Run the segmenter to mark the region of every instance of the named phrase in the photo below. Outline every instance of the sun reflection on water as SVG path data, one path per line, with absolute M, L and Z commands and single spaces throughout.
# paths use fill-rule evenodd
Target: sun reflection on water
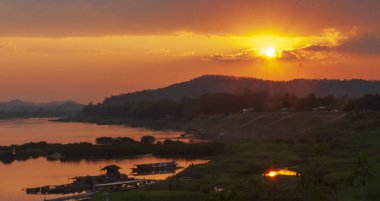
M 296 172 L 297 171 L 290 170 L 285 168 L 285 169 L 269 170 L 263 174 L 263 176 L 271 178 L 274 178 L 278 176 L 300 176 L 300 173 Z

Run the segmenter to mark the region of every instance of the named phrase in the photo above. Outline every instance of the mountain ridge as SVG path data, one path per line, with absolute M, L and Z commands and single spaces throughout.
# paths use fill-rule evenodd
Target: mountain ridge
M 80 111 L 85 106 L 74 101 L 56 101 L 41 103 L 36 103 L 27 101 L 17 100 L 9 100 L 11 101 L 0 102 L 0 112 L 9 114 L 10 113 L 36 112 L 40 112 L 42 111 L 46 112 L 50 112 L 61 113 L 59 112 L 68 113 L 74 113 Z
M 205 75 L 186 81 L 170 85 L 166 87 L 139 91 L 112 96 L 104 100 L 102 104 L 117 105 L 124 104 L 128 102 L 149 101 L 163 99 L 173 99 L 177 100 L 185 97 L 192 98 L 208 93 L 243 93 L 248 91 L 254 93 L 265 93 L 274 94 L 293 93 L 299 96 L 305 96 L 312 93 L 319 97 L 330 95 L 341 96 L 346 96 L 358 97 L 367 94 L 376 94 L 380 93 L 380 81 L 373 81 L 358 79 L 345 80 L 329 79 L 297 79 L 286 81 L 275 81 L 246 77 L 239 77 L 220 75 Z

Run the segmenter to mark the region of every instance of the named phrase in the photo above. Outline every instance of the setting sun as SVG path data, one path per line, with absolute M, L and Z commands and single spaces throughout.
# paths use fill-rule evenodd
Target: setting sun
M 267 48 L 265 51 L 265 55 L 270 58 L 276 57 L 276 52 L 275 48 L 269 47 L 271 48 Z

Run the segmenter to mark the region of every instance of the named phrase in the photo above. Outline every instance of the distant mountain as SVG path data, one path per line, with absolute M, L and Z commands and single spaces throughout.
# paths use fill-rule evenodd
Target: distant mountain
M 25 111 L 36 111 L 40 110 L 61 111 L 78 111 L 82 109 L 83 107 L 84 106 L 80 104 L 72 101 L 63 101 L 59 102 L 59 101 L 55 102 L 41 103 L 37 103 L 27 102 L 19 100 L 11 100 L 13 101 L 4 102 L 0 102 L 0 111 L 6 112 Z
M 312 93 L 319 97 L 330 95 L 341 96 L 345 95 L 353 97 L 358 97 L 367 94 L 376 94 L 380 93 L 380 81 L 370 81 L 357 79 L 349 80 L 313 80 L 299 79 L 288 81 L 271 81 L 253 78 L 213 75 L 205 75 L 188 81 L 153 90 L 147 90 L 113 96 L 104 100 L 103 104 L 110 105 L 120 105 L 127 102 L 148 101 L 163 99 L 180 99 L 184 97 L 197 97 L 203 94 L 220 92 L 233 93 L 238 93 L 247 92 L 258 93 L 263 92 L 273 94 L 294 93 L 299 96 L 305 96 Z
M 0 118 L 7 118 L 40 117 L 55 117 L 70 116 L 74 114 L 83 109 L 84 105 L 71 101 L 60 101 L 44 103 L 39 103 L 27 102 L 19 100 L 14 100 L 6 102 L 0 102 Z

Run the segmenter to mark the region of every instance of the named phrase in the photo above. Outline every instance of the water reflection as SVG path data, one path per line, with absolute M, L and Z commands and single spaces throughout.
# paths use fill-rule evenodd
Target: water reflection
M 57 185 L 70 183 L 69 179 L 77 176 L 100 175 L 99 169 L 107 165 L 114 164 L 122 167 L 121 172 L 129 175 L 138 179 L 164 179 L 181 171 L 181 169 L 169 172 L 159 172 L 163 174 L 132 176 L 132 169 L 134 164 L 155 163 L 170 161 L 174 159 L 165 159 L 148 156 L 137 157 L 118 160 L 114 160 L 80 161 L 72 162 L 50 161 L 44 158 L 40 158 L 23 161 L 19 157 L 19 160 L 9 164 L 0 163 L 0 201 L 40 201 L 46 198 L 52 198 L 57 196 L 35 195 L 28 195 L 20 190 L 30 187 L 35 187 L 47 185 Z M 97 137 L 129 137 L 139 141 L 142 136 L 149 135 L 154 136 L 158 141 L 162 141 L 166 139 L 179 140 L 186 142 L 199 142 L 191 136 L 183 136 L 183 132 L 171 131 L 154 131 L 146 129 L 114 125 L 101 125 L 78 123 L 52 122 L 45 118 L 39 118 L 37 119 L 22 119 L 0 120 L 0 145 L 22 144 L 30 142 L 34 142 L 45 141 L 49 143 L 61 143 L 84 142 L 94 143 Z M 179 160 L 175 159 L 180 167 L 187 167 L 192 164 L 206 163 L 206 160 Z
M 263 176 L 271 178 L 274 178 L 278 176 L 300 176 L 300 173 L 297 172 L 293 170 L 291 170 L 287 168 L 284 168 L 280 169 L 273 169 L 269 170 L 263 174 Z
M 49 143 L 61 143 L 84 142 L 94 143 L 96 137 L 129 137 L 139 141 L 143 135 L 153 135 L 157 140 L 161 141 L 166 139 L 179 140 L 186 142 L 195 142 L 200 141 L 190 136 L 185 136 L 185 138 L 180 137 L 184 133 L 177 131 L 153 131 L 148 129 L 138 128 L 134 128 L 118 125 L 102 125 L 66 122 L 52 122 L 45 118 L 35 118 L 31 119 L 22 119 L 0 120 L 0 145 L 22 144 L 32 142 L 45 141 Z
M 15 201 L 40 201 L 46 198 L 52 198 L 58 196 L 34 195 L 28 195 L 21 190 L 28 187 L 34 187 L 48 185 L 54 185 L 65 184 L 71 182 L 69 179 L 77 176 L 96 175 L 100 174 L 99 170 L 109 164 L 114 164 L 122 168 L 120 171 L 138 179 L 164 179 L 181 171 L 181 169 L 175 170 L 174 172 L 162 174 L 134 176 L 132 174 L 132 169 L 134 164 L 157 163 L 175 160 L 173 159 L 158 158 L 148 155 L 147 156 L 143 156 L 118 160 L 81 161 L 77 162 L 71 162 L 49 161 L 43 158 L 41 158 L 25 161 L 19 161 L 8 165 L 0 164 L 0 175 L 2 179 L 0 181 L 0 200 Z M 175 159 L 179 166 L 183 167 L 187 167 L 193 164 L 207 163 L 207 160 L 191 160 Z

